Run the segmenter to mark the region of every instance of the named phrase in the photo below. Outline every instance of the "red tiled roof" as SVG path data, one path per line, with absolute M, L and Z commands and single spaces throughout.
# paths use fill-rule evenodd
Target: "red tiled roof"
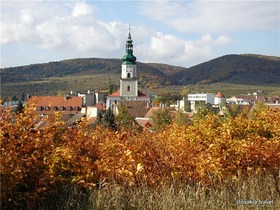
M 158 107 L 152 107 L 146 114 L 144 117 L 147 118 L 149 118 L 154 114 L 152 113 L 156 111 L 160 108 Z
M 149 98 L 150 96 L 147 95 L 140 91 L 138 91 L 138 97 L 145 97 Z
M 109 95 L 108 97 L 120 97 L 120 90 L 117 91 Z M 147 95 L 140 91 L 138 91 L 138 97 L 144 97 L 148 98 L 151 97 Z
M 120 95 L 120 90 L 117 91 L 109 95 L 108 97 L 119 97 Z
M 29 104 L 33 104 L 37 106 L 48 107 L 46 106 L 52 107 L 56 106 L 57 107 L 82 107 L 82 97 L 72 96 L 64 97 L 66 96 L 34 96 L 29 99 Z
M 144 116 L 148 111 L 149 108 L 147 108 L 147 101 L 121 101 L 120 103 L 126 107 L 129 114 L 134 117 L 144 117 Z
M 215 97 L 218 98 L 224 98 L 225 96 L 220 92 L 219 91 Z
M 99 110 L 106 111 L 106 107 L 101 103 L 99 101 L 96 105 L 96 106 Z
M 140 126 L 148 128 L 152 126 L 151 121 L 150 123 L 150 119 L 146 118 L 142 118 L 144 119 L 136 119 L 136 121 Z

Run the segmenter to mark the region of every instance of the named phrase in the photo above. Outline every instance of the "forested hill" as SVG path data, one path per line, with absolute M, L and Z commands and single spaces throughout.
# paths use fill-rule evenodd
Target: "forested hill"
M 226 55 L 209 61 L 177 72 L 172 75 L 172 80 L 176 82 L 181 85 L 199 83 L 229 82 L 232 82 L 238 84 L 242 84 L 247 83 L 251 84 L 280 83 L 280 57 L 266 56 L 248 54 L 242 55 Z
M 138 76 L 140 88 L 150 88 L 170 85 L 207 84 L 218 82 L 225 82 L 239 84 L 272 84 L 270 83 L 280 84 L 280 57 L 245 54 L 243 55 L 226 55 L 192 67 L 187 68 L 165 64 L 147 63 L 137 62 L 138 66 Z M 121 70 L 121 59 L 85 58 L 76 59 L 66 60 L 41 64 L 35 64 L 24 66 L 5 68 L 1 69 L 1 83 L 2 93 L 12 94 L 18 89 L 26 92 L 30 92 L 36 94 L 41 94 L 41 89 L 44 89 L 44 94 L 49 94 L 57 89 L 62 91 L 66 91 L 70 89 L 90 88 L 85 86 L 90 84 L 93 89 L 102 88 L 106 89 L 109 81 L 104 79 L 109 77 L 110 82 L 119 83 L 119 77 Z M 100 77 L 104 83 L 101 84 Z

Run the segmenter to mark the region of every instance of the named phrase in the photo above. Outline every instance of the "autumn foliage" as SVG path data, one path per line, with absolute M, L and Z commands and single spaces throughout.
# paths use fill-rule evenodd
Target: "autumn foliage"
M 253 174 L 274 176 L 276 189 L 280 194 L 279 187 L 280 151 L 280 110 L 275 110 L 263 107 L 247 116 L 243 114 L 233 117 L 224 118 L 210 113 L 204 117 L 195 119 L 186 125 L 171 124 L 156 132 L 150 132 L 146 130 L 121 129 L 114 131 L 100 126 L 92 128 L 88 125 L 85 119 L 77 126 L 68 128 L 61 120 L 58 112 L 43 118 L 32 114 L 32 107 L 25 109 L 24 113 L 14 113 L 9 110 L 1 110 L 0 122 L 1 128 L 1 205 L 2 209 L 15 208 L 32 208 L 40 199 L 44 199 L 48 194 L 55 193 L 60 184 L 73 185 L 86 189 L 94 190 L 111 183 L 116 183 L 123 187 L 147 185 L 151 187 L 157 187 L 165 183 L 184 183 L 194 185 L 202 185 L 206 188 L 218 187 L 229 181 L 251 176 Z

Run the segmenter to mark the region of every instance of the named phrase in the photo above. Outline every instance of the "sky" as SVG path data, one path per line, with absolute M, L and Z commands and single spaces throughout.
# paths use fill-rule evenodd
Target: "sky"
M 249 53 L 273 56 L 280 56 L 280 0 L 271 1 L 267 0 L 256 1 L 252 0 L 164 0 L 126 0 L 122 1 L 94 0 L 1 0 L 1 68 L 18 66 L 77 58 L 121 58 L 125 52 L 125 45 L 128 34 L 130 28 L 134 46 L 134 54 L 139 62 L 145 62 L 162 63 L 180 66 L 189 67 L 228 54 L 245 54 Z

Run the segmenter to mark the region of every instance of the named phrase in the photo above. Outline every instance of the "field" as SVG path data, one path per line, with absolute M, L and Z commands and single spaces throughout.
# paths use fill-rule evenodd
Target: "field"
M 85 92 L 88 90 L 107 90 L 111 81 L 118 81 L 118 76 L 111 74 L 103 75 L 105 74 L 96 74 L 94 75 L 84 75 L 74 76 L 56 77 L 44 78 L 40 81 L 36 81 L 5 83 L 1 83 L 1 97 L 6 98 L 11 97 L 15 95 L 20 98 L 22 93 L 32 95 L 63 95 L 70 92 L 72 90 L 76 91 Z
M 8 99 L 15 95 L 19 98 L 21 97 L 22 93 L 32 95 L 63 95 L 70 92 L 72 90 L 80 92 L 85 92 L 88 90 L 94 90 L 98 91 L 103 90 L 107 91 L 110 83 L 117 84 L 115 85 L 119 86 L 119 76 L 115 74 L 96 74 L 92 75 L 67 76 L 63 77 L 52 77 L 43 79 L 40 81 L 18 82 L 14 83 L 1 83 L 1 97 L 4 99 Z M 159 94 L 166 93 L 177 94 L 182 94 L 186 92 L 191 93 L 216 93 L 220 91 L 227 97 L 235 95 L 245 95 L 249 92 L 253 93 L 254 92 L 260 90 L 264 90 L 262 95 L 271 96 L 280 96 L 280 84 L 265 84 L 251 85 L 228 83 L 221 83 L 223 82 L 208 84 L 194 84 L 182 86 L 161 86 L 147 89 L 141 86 L 141 81 L 139 85 L 141 91 L 148 94 Z
M 183 94 L 184 92 L 191 93 L 212 93 L 216 94 L 220 91 L 227 97 L 242 95 L 246 95 L 249 93 L 253 94 L 252 93 L 257 91 L 259 90 L 263 90 L 263 91 L 262 95 L 269 96 L 280 96 L 280 84 L 262 85 L 261 84 L 257 85 L 231 84 L 233 83 L 215 83 L 211 84 L 198 84 L 182 86 L 172 86 L 162 87 L 155 89 L 151 90 L 147 90 L 146 92 L 151 93 L 161 94 L 165 93 L 178 94 Z
M 33 107 L 26 107 L 23 113 L 16 113 L 9 110 L 1 110 L 0 132 L 1 144 L 1 209 L 157 209 L 275 209 L 280 209 L 280 185 L 279 180 L 280 158 L 280 110 L 272 109 L 259 104 L 253 112 L 247 114 L 243 113 L 233 116 L 220 117 L 211 112 L 200 111 L 191 122 L 183 123 L 173 122 L 159 130 L 151 132 L 137 127 L 124 128 L 116 120 L 118 131 L 112 130 L 103 124 L 89 125 L 84 118 L 78 125 L 68 128 L 60 119 L 60 113 L 55 113 L 47 118 L 41 118 L 32 113 Z M 40 119 L 47 123 L 42 129 L 36 129 L 36 123 Z M 127 124 L 132 125 L 132 121 Z

